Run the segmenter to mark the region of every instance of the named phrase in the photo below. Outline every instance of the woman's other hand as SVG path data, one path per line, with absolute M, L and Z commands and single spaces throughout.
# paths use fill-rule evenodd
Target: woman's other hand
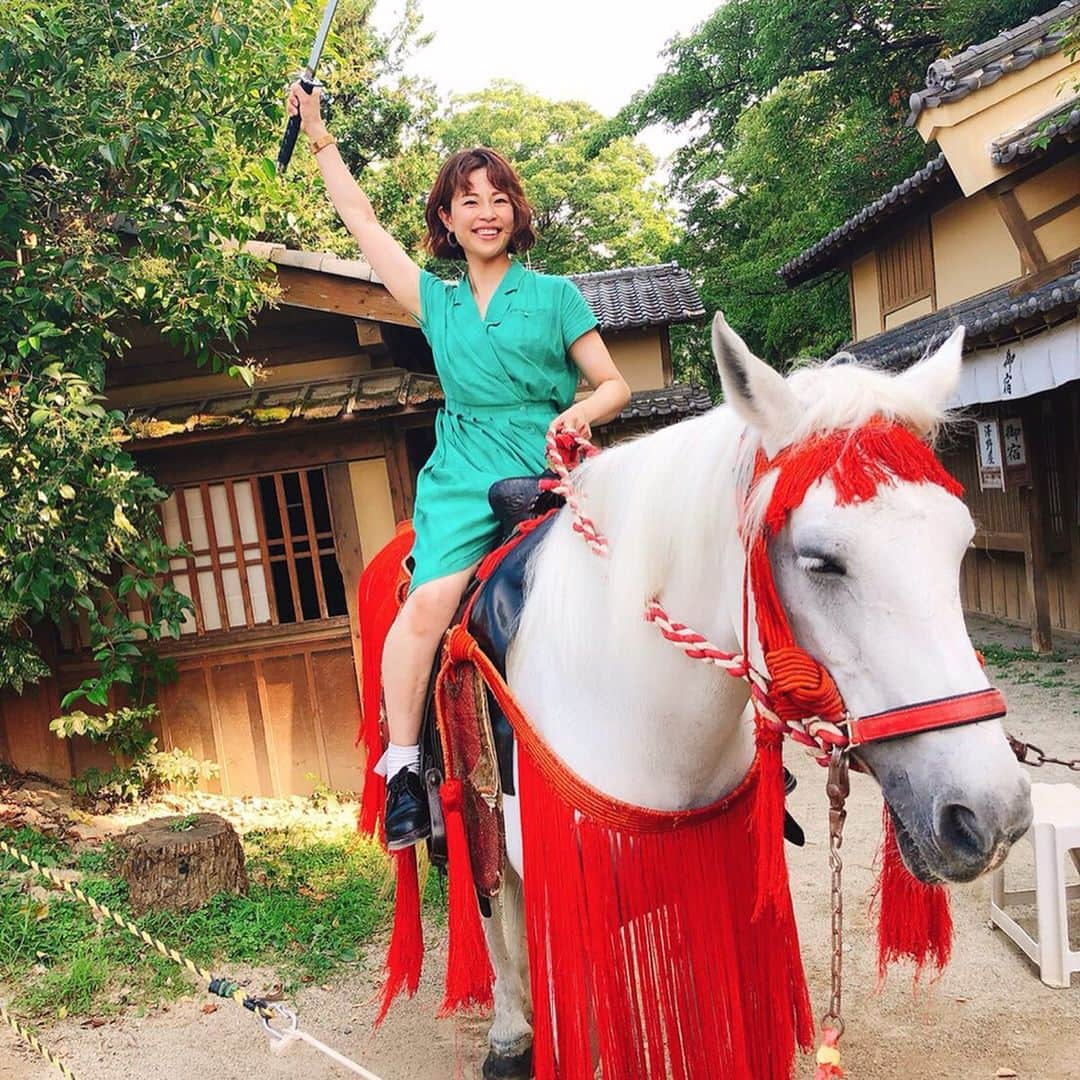
M 549 436 L 555 436 L 562 431 L 573 431 L 587 440 L 591 437 L 591 423 L 584 402 L 576 402 L 551 422 L 548 431 Z
M 298 79 L 289 87 L 287 103 L 289 117 L 299 114 L 301 119 L 301 129 L 312 139 L 326 132 L 321 113 L 321 90 L 319 86 L 314 86 L 310 94 L 303 89 Z

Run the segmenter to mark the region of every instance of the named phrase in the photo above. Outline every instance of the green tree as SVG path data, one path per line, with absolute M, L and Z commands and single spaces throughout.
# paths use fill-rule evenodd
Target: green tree
M 570 273 L 654 262 L 669 257 L 677 236 L 674 214 L 659 183 L 652 178 L 657 163 L 646 147 L 629 137 L 614 140 L 595 157 L 588 155 L 594 132 L 605 118 L 581 102 L 552 102 L 512 82 L 497 81 L 481 92 L 452 97 L 447 105 L 434 111 L 430 93 L 414 88 L 414 108 L 397 155 L 371 162 L 345 148 L 343 155 L 371 199 L 383 224 L 421 263 L 437 264 L 423 250 L 425 201 L 443 161 L 458 150 L 486 144 L 503 154 L 516 167 L 535 214 L 538 242 L 530 254 L 531 264 L 550 273 Z
M 516 166 L 535 213 L 539 240 L 530 258 L 550 273 L 569 273 L 648 263 L 667 257 L 675 241 L 674 216 L 659 185 L 652 177 L 657 161 L 646 147 L 627 136 L 607 143 L 596 157 L 587 155 L 594 130 L 604 121 L 602 115 L 582 102 L 554 102 L 531 93 L 513 82 L 497 81 L 481 92 L 453 98 L 449 113 L 436 128 L 442 155 L 475 145 L 488 145 L 504 154 Z
M 140 323 L 153 326 L 195 363 L 253 379 L 242 345 L 251 315 L 278 297 L 266 264 L 239 249 L 248 238 L 338 238 L 339 232 L 310 180 L 315 165 L 301 147 L 285 184 L 277 179 L 273 160 L 284 123 L 284 90 L 288 74 L 309 49 L 321 6 L 312 0 L 129 0 L 85 5 L 71 0 L 3 0 L 0 42 L 0 685 L 16 688 L 46 673 L 34 639 L 34 625 L 85 615 L 99 671 L 70 696 L 103 705 L 111 685 L 143 679 L 153 641 L 178 626 L 187 601 L 164 582 L 167 553 L 158 535 L 154 505 L 165 496 L 126 453 L 124 416 L 103 406 L 106 368 L 129 347 L 123 328 Z M 369 127 L 349 131 L 352 153 L 388 154 L 406 125 L 412 86 L 393 77 L 416 26 L 414 5 L 395 33 L 380 41 L 365 29 L 370 0 L 344 2 L 325 69 L 347 86 L 363 86 Z M 132 618 L 128 607 L 137 596 L 142 615 Z
M 654 123 L 686 130 L 690 136 L 674 162 L 673 188 L 687 210 L 685 236 L 677 252 L 681 262 L 700 271 L 706 305 L 723 308 L 754 348 L 774 361 L 801 353 L 826 354 L 849 334 L 846 287 L 836 276 L 789 293 L 776 275 L 777 268 L 928 159 L 933 153 L 906 124 L 909 93 L 923 85 L 927 66 L 935 57 L 955 52 L 1054 6 L 1053 0 L 956 0 L 947 4 L 907 4 L 889 0 L 729 0 L 690 34 L 675 39 L 666 50 L 667 68 L 652 86 L 635 97 L 597 136 L 593 148 Z M 704 353 L 704 338 L 698 336 L 683 353 L 683 363 Z

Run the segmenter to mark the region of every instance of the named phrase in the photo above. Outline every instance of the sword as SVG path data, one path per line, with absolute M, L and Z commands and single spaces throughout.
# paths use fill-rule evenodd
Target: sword
M 306 93 L 311 94 L 316 84 L 315 73 L 337 6 L 338 0 L 327 0 L 320 27 L 312 48 L 307 64 L 298 75 L 301 86 Z M 289 118 L 281 143 L 277 160 L 277 172 L 281 176 L 287 169 L 300 128 L 300 117 L 298 114 Z

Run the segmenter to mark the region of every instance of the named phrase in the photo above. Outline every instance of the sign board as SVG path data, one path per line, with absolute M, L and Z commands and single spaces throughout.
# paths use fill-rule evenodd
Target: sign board
M 996 418 L 976 420 L 976 426 L 978 457 L 978 470 L 980 490 L 1005 490 L 1005 474 L 999 422 Z
M 1031 472 L 1022 419 L 1019 416 L 1001 419 L 1002 456 L 1008 487 L 1031 485 Z

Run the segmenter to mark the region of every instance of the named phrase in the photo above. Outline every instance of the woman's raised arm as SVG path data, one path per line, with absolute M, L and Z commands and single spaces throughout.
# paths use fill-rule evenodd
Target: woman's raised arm
M 413 315 L 420 317 L 419 268 L 402 247 L 378 222 L 370 202 L 349 171 L 335 145 L 331 144 L 318 151 L 316 157 L 329 196 L 345 225 L 356 239 L 365 258 L 394 298 Z M 296 81 L 289 89 L 288 110 L 290 116 L 299 112 L 302 129 L 312 142 L 328 134 L 320 112 L 320 91 L 317 86 L 309 96 Z

